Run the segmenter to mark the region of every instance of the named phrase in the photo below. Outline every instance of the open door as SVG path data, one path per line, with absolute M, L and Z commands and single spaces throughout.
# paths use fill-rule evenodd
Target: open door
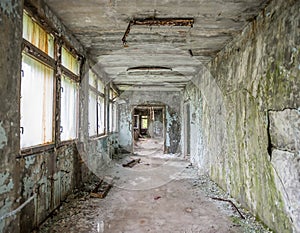
M 133 151 L 136 151 L 139 146 L 144 145 L 148 142 L 151 143 L 155 143 L 161 145 L 162 151 L 163 153 L 165 150 L 165 110 L 165 106 L 149 105 L 145 106 L 138 106 L 134 107 L 133 112 L 133 128 L 132 126 L 133 132 L 132 131 L 133 139 Z

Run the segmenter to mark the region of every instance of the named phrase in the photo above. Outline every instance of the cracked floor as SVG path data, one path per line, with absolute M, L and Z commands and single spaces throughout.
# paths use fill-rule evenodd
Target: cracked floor
M 150 232 L 166 232 L 179 233 L 183 232 L 224 233 L 253 232 L 269 232 L 237 204 L 246 219 L 241 219 L 237 212 L 227 203 L 212 200 L 211 197 L 215 197 L 231 199 L 211 181 L 205 176 L 201 176 L 187 161 L 181 159 L 175 155 L 162 155 L 161 142 L 153 140 L 141 140 L 136 147 L 135 154 L 119 160 L 119 164 L 134 158 L 141 158 L 141 162 L 132 168 L 120 169 L 120 165 L 115 167 L 109 175 L 114 177 L 114 185 L 105 199 L 91 198 L 88 192 L 68 198 L 58 211 L 41 226 L 39 232 L 74 232 L 78 233 L 89 232 L 93 233 L 106 232 L 129 232 L 133 233 Z

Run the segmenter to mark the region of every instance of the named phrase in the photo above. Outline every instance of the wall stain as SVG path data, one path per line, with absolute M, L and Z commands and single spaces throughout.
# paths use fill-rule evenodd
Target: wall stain
M 0 3 L 0 11 L 1 11 L 5 14 L 10 17 L 18 17 L 18 13 L 17 15 L 18 10 L 17 9 L 19 5 L 18 1 L 5 0 L 1 0 Z
M 0 122 L 0 149 L 3 149 L 7 144 L 7 138 L 5 130 L 2 125 L 2 122 Z

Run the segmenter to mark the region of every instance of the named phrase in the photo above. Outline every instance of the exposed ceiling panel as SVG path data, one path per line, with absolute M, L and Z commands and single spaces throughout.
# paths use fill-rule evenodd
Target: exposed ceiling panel
M 161 82 L 161 87 L 168 88 L 167 83 L 174 87 L 181 87 L 184 83 L 183 78 L 187 81 L 197 72 L 199 65 L 207 63 L 253 19 L 265 6 L 270 0 L 151 0 L 47 0 L 48 5 L 86 48 L 91 59 L 95 62 L 100 62 L 106 74 L 114 79 L 116 85 L 122 89 L 126 86 L 131 86 L 135 82 L 147 85 L 156 84 L 152 87 L 157 87 Z M 130 31 L 126 37 L 126 46 L 124 46 L 122 40 L 130 22 L 136 19 L 145 19 L 158 18 L 162 19 L 171 18 L 189 18 L 193 20 L 192 28 L 190 24 L 186 26 L 140 25 L 135 24 L 130 26 Z M 152 73 L 146 70 L 142 71 L 136 74 L 126 72 L 128 68 L 138 66 L 165 66 L 171 68 L 172 72 Z

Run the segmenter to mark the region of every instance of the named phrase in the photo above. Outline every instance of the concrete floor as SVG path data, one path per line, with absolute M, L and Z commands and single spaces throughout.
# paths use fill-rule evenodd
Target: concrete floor
M 247 220 L 241 220 L 239 216 L 230 205 L 208 198 L 214 196 L 224 197 L 221 191 L 207 178 L 198 174 L 188 161 L 181 159 L 175 155 L 162 155 L 162 142 L 155 140 L 147 140 L 143 139 L 136 144 L 135 155 L 126 157 L 118 162 L 120 164 L 133 158 L 141 158 L 141 162 L 132 168 L 121 168 L 115 165 L 110 175 L 114 177 L 114 185 L 105 199 L 91 198 L 87 195 L 81 198 L 69 199 L 53 217 L 47 220 L 41 228 L 39 232 L 114 232 L 134 232 L 138 233 L 145 232 L 201 232 L 205 233 L 256 232 L 269 232 L 255 222 L 253 217 L 244 212 Z

